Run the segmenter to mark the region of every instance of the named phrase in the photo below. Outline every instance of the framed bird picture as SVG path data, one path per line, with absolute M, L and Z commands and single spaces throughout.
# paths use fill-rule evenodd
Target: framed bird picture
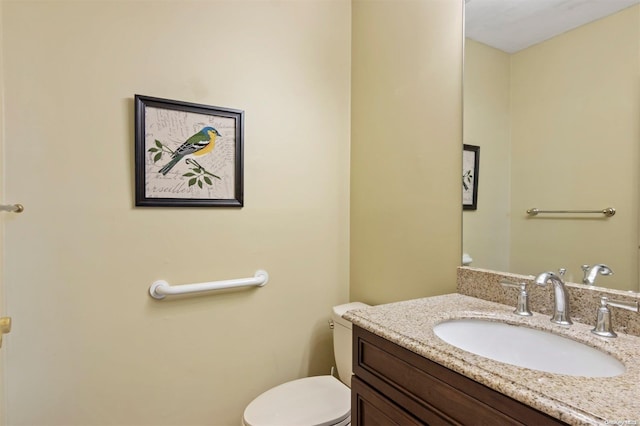
M 244 114 L 242 110 L 217 107 L 139 95 L 135 95 L 135 206 L 190 207 L 243 207 L 243 154 Z

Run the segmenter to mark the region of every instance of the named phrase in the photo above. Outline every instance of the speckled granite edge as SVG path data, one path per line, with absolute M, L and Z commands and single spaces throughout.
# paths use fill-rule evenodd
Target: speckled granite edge
M 458 293 L 515 307 L 519 290 L 500 285 L 501 279 L 507 279 L 511 281 L 526 282 L 530 309 L 535 312 L 550 314 L 553 304 L 553 289 L 550 285 L 543 287 L 535 284 L 532 276 L 522 275 L 469 267 L 458 267 L 457 274 L 457 289 Z M 574 283 L 567 283 L 572 320 L 586 324 L 595 325 L 597 310 L 600 304 L 600 298 L 605 295 L 611 299 L 626 301 L 640 301 L 640 293 L 630 292 Z M 611 308 L 613 329 L 618 333 L 624 333 L 640 337 L 640 314 L 619 308 Z
M 591 326 L 576 323 L 570 327 L 563 327 L 550 323 L 548 315 L 535 313 L 532 317 L 518 317 L 512 313 L 513 307 L 459 294 L 451 294 L 388 304 L 348 312 L 343 316 L 354 324 L 515 399 L 570 424 L 577 425 L 611 424 L 615 422 L 628 422 L 618 424 L 640 424 L 640 364 L 636 361 L 640 355 L 640 337 L 622 334 L 616 339 L 601 338 L 590 333 Z M 440 322 L 459 318 L 482 318 L 523 325 L 556 333 L 590 345 L 613 355 L 625 364 L 627 371 L 618 377 L 598 378 L 578 377 L 541 372 L 502 363 L 464 351 L 446 343 L 434 334 L 433 327 Z

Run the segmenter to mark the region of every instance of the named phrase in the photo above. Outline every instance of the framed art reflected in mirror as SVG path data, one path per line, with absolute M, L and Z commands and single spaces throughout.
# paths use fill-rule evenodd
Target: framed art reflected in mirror
M 463 207 L 464 210 L 477 210 L 478 192 L 479 160 L 480 148 L 479 146 L 464 144 L 463 149 L 462 191 Z

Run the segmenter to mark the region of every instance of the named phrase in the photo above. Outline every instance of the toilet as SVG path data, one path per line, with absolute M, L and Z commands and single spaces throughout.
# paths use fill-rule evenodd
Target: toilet
M 299 379 L 282 384 L 268 390 L 257 397 L 247 406 L 244 412 L 242 422 L 243 426 L 345 426 L 350 425 L 351 415 L 351 403 L 350 390 L 352 370 L 352 327 L 350 322 L 342 318 L 343 314 L 350 310 L 364 308 L 370 306 L 359 302 L 354 302 L 333 307 L 332 312 L 334 354 L 340 381 L 332 375 L 317 376 Z

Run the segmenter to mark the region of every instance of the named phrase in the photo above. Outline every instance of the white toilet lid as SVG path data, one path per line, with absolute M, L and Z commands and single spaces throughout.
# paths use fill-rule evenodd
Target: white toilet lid
M 350 417 L 350 389 L 333 376 L 327 375 L 298 379 L 275 387 L 265 392 L 252 401 L 245 410 L 243 420 L 246 426 L 324 426 L 335 425 Z

